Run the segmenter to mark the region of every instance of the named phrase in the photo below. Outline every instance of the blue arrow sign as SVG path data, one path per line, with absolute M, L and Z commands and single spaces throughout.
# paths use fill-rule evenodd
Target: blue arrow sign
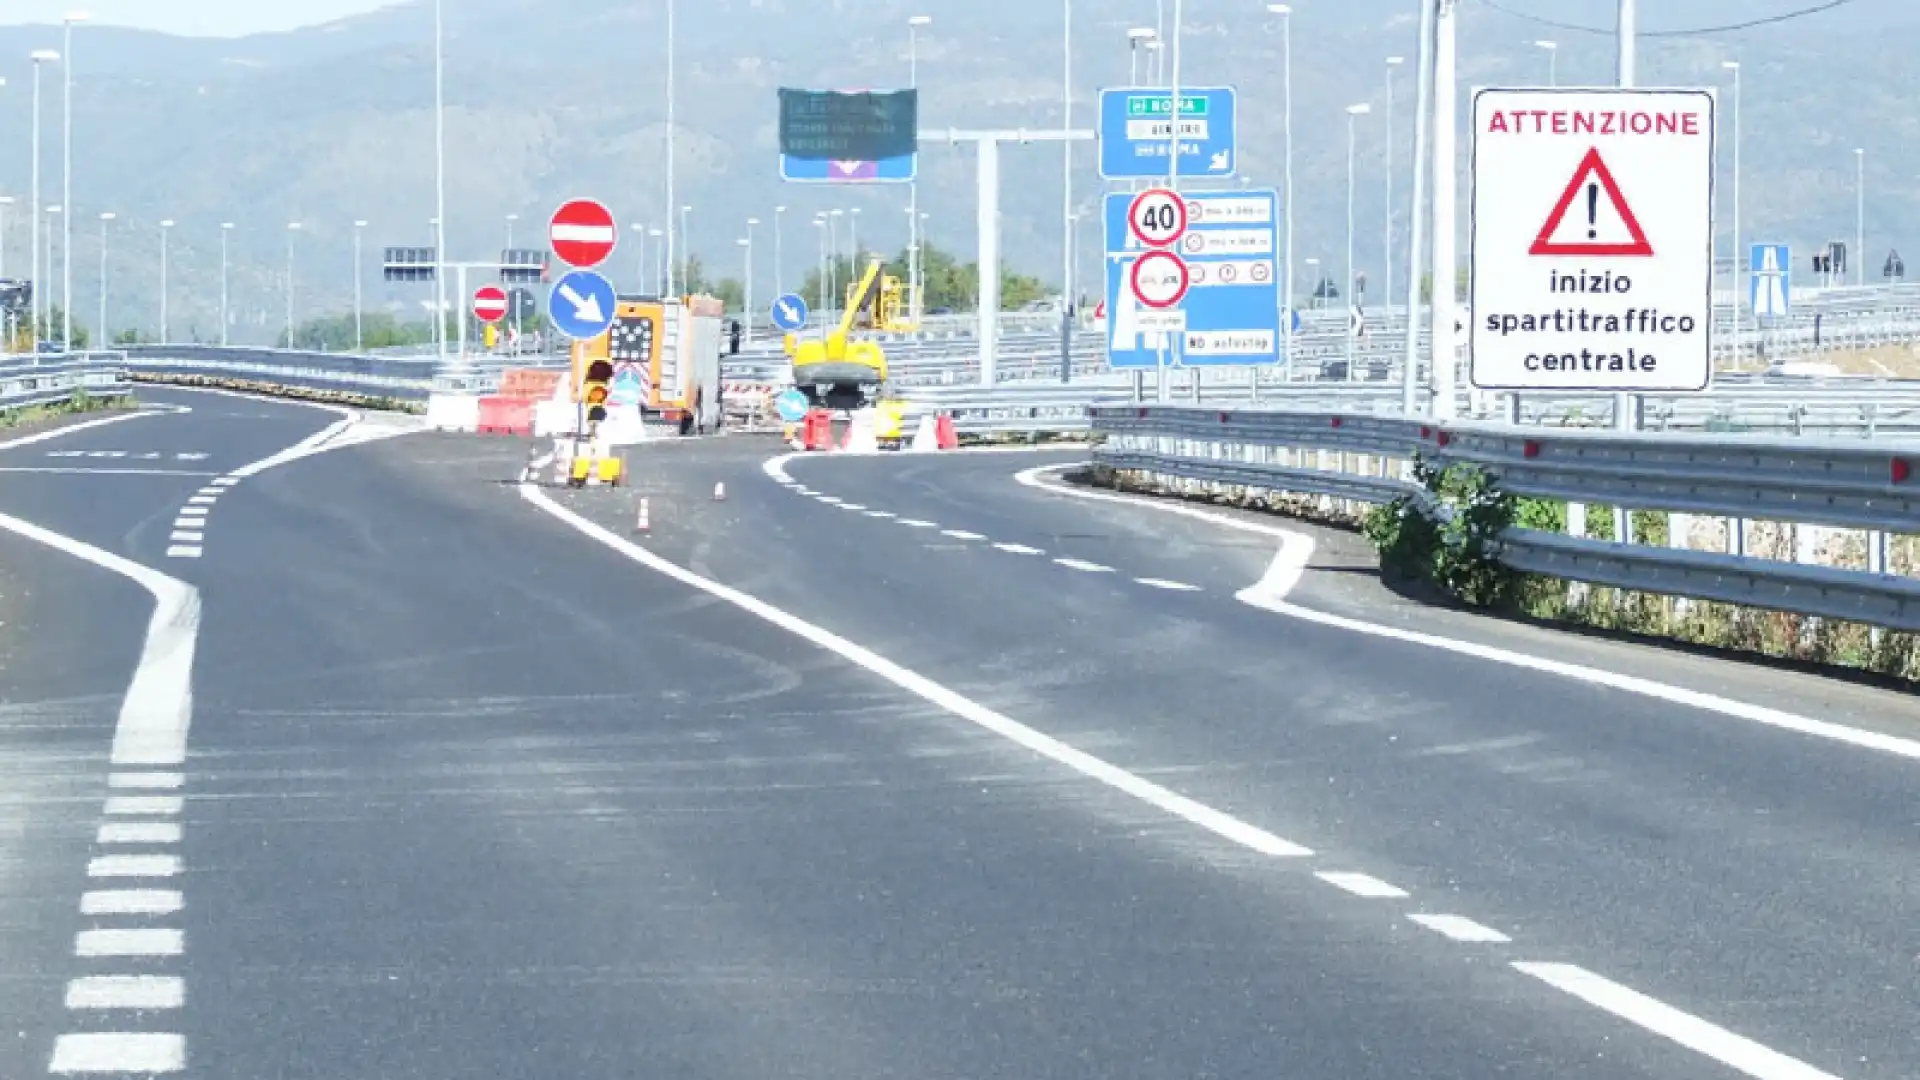
M 1774 319 L 1787 317 L 1791 308 L 1791 262 L 1789 245 L 1784 244 L 1753 244 L 1750 250 L 1749 271 L 1749 306 L 1754 316 Z
M 1161 366 L 1244 366 L 1281 362 L 1285 353 L 1285 336 L 1280 332 L 1283 289 L 1276 255 L 1281 209 L 1274 189 L 1183 192 L 1188 206 L 1189 229 L 1173 247 L 1188 267 L 1189 289 L 1175 310 L 1185 319 L 1182 329 L 1155 328 L 1151 320 L 1167 316 L 1137 302 L 1130 281 L 1132 266 L 1144 250 L 1128 225 L 1128 209 L 1134 194 L 1109 193 L 1105 203 L 1108 364 L 1115 369 L 1151 369 Z
M 805 326 L 808 315 L 808 309 L 803 299 L 796 294 L 789 293 L 778 297 L 773 303 L 771 309 L 771 318 L 774 326 L 783 331 L 798 331 Z
M 781 180 L 789 182 L 845 184 L 904 183 L 914 181 L 917 171 L 917 153 L 872 161 L 838 161 L 796 158 L 783 154 L 779 156 Z
M 549 319 L 560 334 L 575 340 L 591 339 L 608 330 L 614 322 L 616 299 L 615 287 L 608 278 L 592 270 L 572 270 L 556 282 L 551 291 L 548 304 Z
M 1138 88 L 1102 89 L 1100 101 L 1100 173 L 1103 178 L 1166 178 L 1169 174 L 1172 127 L 1172 96 L 1169 91 Z M 1181 147 L 1178 175 L 1182 177 L 1217 178 L 1234 176 L 1237 162 L 1237 102 L 1233 87 L 1193 88 L 1181 87 Z
M 805 394 L 799 390 L 790 388 L 777 396 L 774 403 L 776 411 L 783 421 L 790 423 L 797 423 L 805 419 L 809 406 Z
M 645 381 L 636 365 L 630 362 L 625 362 L 617 366 L 616 371 L 609 388 L 609 404 L 622 406 L 640 404 L 644 399 Z

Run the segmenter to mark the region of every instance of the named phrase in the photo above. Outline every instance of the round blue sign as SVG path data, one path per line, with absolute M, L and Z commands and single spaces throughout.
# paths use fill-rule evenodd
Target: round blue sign
M 772 304 L 770 313 L 773 324 L 780 330 L 791 332 L 799 330 L 805 326 L 808 314 L 808 309 L 803 299 L 796 294 L 789 293 L 778 297 Z
M 797 423 L 803 420 L 808 412 L 809 406 L 805 394 L 797 389 L 790 388 L 777 396 L 775 400 L 775 410 L 784 422 Z

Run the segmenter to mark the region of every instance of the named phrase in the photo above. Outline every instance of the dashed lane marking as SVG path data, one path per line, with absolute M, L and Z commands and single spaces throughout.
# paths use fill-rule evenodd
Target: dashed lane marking
M 91 976 L 75 979 L 68 983 L 64 1006 L 71 1010 L 100 1009 L 163 1010 L 183 1008 L 185 998 L 185 983 L 181 977 L 144 975 L 130 976 Z
M 955 539 L 966 540 L 981 540 L 985 539 L 984 535 L 972 531 L 956 529 L 942 530 L 942 535 Z
M 128 789 L 178 789 L 184 785 L 184 774 L 177 772 L 153 772 L 149 773 L 129 772 L 113 772 L 109 778 L 109 786 L 113 788 Z
M 203 506 L 190 506 L 181 508 L 179 514 L 184 517 L 204 517 L 210 514 L 210 508 Z
M 897 520 L 897 524 L 908 527 L 926 529 L 937 528 L 937 523 L 918 519 L 910 519 L 902 518 Z
M 1147 587 L 1169 591 L 1202 591 L 1201 587 L 1181 582 L 1155 578 L 1134 578 L 1136 583 Z
M 81 897 L 80 910 L 83 915 L 99 916 L 106 915 L 167 915 L 179 912 L 184 906 L 182 893 L 176 890 L 154 889 L 136 889 L 132 890 L 101 890 L 85 892 Z
M 87 875 L 91 878 L 130 877 L 168 877 L 178 875 L 182 869 L 182 861 L 178 855 L 168 854 L 116 854 L 93 857 L 87 868 Z
M 841 502 L 837 504 L 838 508 L 844 511 L 855 512 L 861 512 L 869 509 L 862 504 Z
M 881 510 L 867 510 L 864 515 L 870 518 L 887 519 L 897 517 L 893 512 Z
M 200 531 L 188 530 L 176 530 L 170 534 L 169 539 L 171 543 L 197 545 L 202 544 L 204 540 L 204 533 Z
M 1447 914 L 1434 914 L 1417 913 L 1407 915 L 1411 921 L 1458 942 L 1499 944 L 1511 942 L 1511 938 L 1500 932 L 1463 916 Z
M 1016 543 L 994 543 L 992 547 L 1007 553 L 1023 555 L 1045 555 L 1045 550 L 1038 548 Z
M 96 843 L 103 845 L 124 844 L 169 844 L 180 843 L 182 836 L 182 826 L 175 822 L 107 822 L 100 825 L 96 837 Z
M 172 795 L 168 796 L 116 796 L 106 800 L 104 812 L 111 816 L 150 816 L 179 814 L 183 808 L 184 796 Z
M 184 932 L 177 929 L 142 928 L 138 929 L 98 929 L 82 930 L 76 934 L 75 954 L 82 958 L 179 956 L 184 952 Z
M 166 555 L 171 558 L 201 558 L 204 549 L 197 545 L 174 545 L 167 548 Z
M 239 483 L 239 478 L 231 476 L 222 476 L 212 481 L 212 485 L 216 487 L 230 487 Z
M 1315 874 L 1316 878 L 1359 897 L 1373 899 L 1402 899 L 1410 897 L 1407 891 L 1364 873 L 1350 872 L 1322 871 Z
M 179 1072 L 185 1068 L 185 1038 L 178 1034 L 119 1032 L 63 1034 L 56 1042 L 50 1071 L 60 1075 L 101 1073 L 120 1074 L 159 1074 Z
M 1103 565 L 1075 558 L 1055 558 L 1054 563 L 1063 567 L 1077 571 L 1093 573 L 1112 573 L 1114 568 Z
M 216 502 L 217 496 L 196 494 L 188 499 L 189 505 L 202 506 L 210 506 Z

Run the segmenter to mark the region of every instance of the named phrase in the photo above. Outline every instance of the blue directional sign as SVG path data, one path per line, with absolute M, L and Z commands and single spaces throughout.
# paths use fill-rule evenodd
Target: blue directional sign
M 646 382 L 637 365 L 631 362 L 624 362 L 617 365 L 614 376 L 609 386 L 609 403 L 615 405 L 632 405 L 642 403 L 645 397 Z
M 1782 318 L 1789 315 L 1791 304 L 1791 263 L 1789 246 L 1785 244 L 1753 244 L 1750 250 L 1749 271 L 1749 307 L 1755 317 Z
M 797 294 L 788 293 L 777 298 L 773 303 L 771 309 L 771 319 L 774 326 L 783 331 L 798 331 L 805 326 L 808 315 L 808 309 L 803 299 Z
M 1169 91 L 1138 88 L 1102 89 L 1100 103 L 1100 174 L 1104 179 L 1168 177 L 1172 133 L 1172 96 Z M 1233 88 L 1181 88 L 1181 149 L 1178 173 L 1179 177 L 1221 178 L 1235 175 L 1237 154 L 1237 104 Z
M 584 340 L 596 337 L 610 328 L 615 318 L 616 293 L 612 282 L 601 274 L 591 270 L 573 270 L 558 280 L 551 290 L 548 303 L 549 319 L 560 334 L 575 340 Z
M 917 153 L 871 161 L 841 161 L 796 158 L 783 154 L 779 157 L 781 179 L 788 182 L 845 184 L 906 183 L 915 180 L 917 171 Z
M 1214 365 L 1221 366 L 1272 364 L 1284 359 L 1285 341 L 1280 331 L 1283 289 L 1277 260 L 1280 213 L 1278 193 L 1271 189 L 1186 192 L 1189 227 L 1173 248 L 1188 265 L 1190 287 L 1177 307 L 1184 317 L 1183 329 L 1155 329 L 1154 321 L 1168 316 L 1136 301 L 1130 281 L 1133 264 L 1144 250 L 1128 225 L 1131 193 L 1109 193 L 1105 203 L 1107 325 L 1109 366 L 1119 369 Z
M 797 423 L 805 419 L 809 406 L 806 395 L 798 389 L 790 388 L 777 395 L 774 403 L 777 414 L 787 423 Z

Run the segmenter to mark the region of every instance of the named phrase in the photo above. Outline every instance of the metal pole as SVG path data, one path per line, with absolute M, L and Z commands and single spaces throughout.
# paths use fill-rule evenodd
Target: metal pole
M 1395 109 L 1395 87 L 1394 74 L 1403 58 L 1397 56 L 1387 58 L 1385 112 L 1385 217 L 1381 297 L 1383 310 L 1390 303 L 1393 290 L 1394 204 L 1394 183 L 1396 134 L 1394 125 Z
M 70 351 L 73 343 L 72 320 L 72 260 L 71 225 L 74 212 L 71 189 L 72 171 L 72 21 L 64 22 L 63 75 L 63 130 L 62 265 L 63 351 Z
M 32 294 L 31 315 L 33 322 L 33 337 L 37 359 L 39 341 L 46 330 L 45 321 L 47 283 L 42 274 L 42 246 L 40 242 L 42 226 L 41 187 L 41 77 L 42 61 L 37 55 L 33 62 L 33 104 L 31 160 L 31 197 L 32 211 L 29 223 L 32 269 Z M 50 268 L 51 255 L 49 251 L 47 262 Z
M 354 290 L 355 352 L 364 352 L 363 310 L 363 287 L 362 234 L 366 222 L 356 220 L 354 235 Z
M 1734 281 L 1732 344 L 1733 360 L 1736 365 L 1743 362 L 1743 321 L 1751 309 L 1747 292 L 1748 255 L 1742 244 L 1741 211 L 1741 168 L 1742 80 L 1740 64 L 1730 60 L 1725 65 L 1732 71 L 1734 83 L 1733 162 L 1733 185 L 1732 189 Z
M 470 310 L 468 279 L 469 264 L 461 261 L 456 268 L 458 286 L 457 291 L 457 301 L 460 305 L 457 321 L 456 339 L 459 357 L 464 365 L 467 355 L 469 314 Z
M 294 238 L 298 228 L 297 224 L 290 224 L 287 231 L 286 294 L 285 298 L 286 348 L 291 349 L 294 345 Z
M 1618 0 L 1617 85 L 1622 88 L 1630 88 L 1636 85 L 1637 40 L 1637 0 Z M 1636 402 L 1634 395 L 1622 393 L 1614 396 L 1615 429 L 1632 430 L 1637 429 Z M 1616 509 L 1616 538 L 1628 539 L 1621 523 L 1628 521 L 1626 510 Z
M 231 229 L 231 223 L 222 223 L 220 235 L 220 345 L 225 348 L 229 343 L 229 318 L 228 255 L 228 235 Z
M 444 61 L 444 41 L 443 0 L 434 0 L 435 175 L 436 179 L 435 305 L 434 320 L 438 366 L 444 369 L 446 361 L 446 339 L 444 324 L 447 303 L 445 294 L 446 240 L 448 234 L 445 197 Z M 292 333 L 290 313 L 289 318 L 289 341 Z M 291 305 L 291 276 L 288 299 Z
M 168 289 L 169 275 L 169 236 L 172 220 L 161 222 L 160 279 L 161 294 L 160 299 L 160 327 L 159 342 L 164 344 L 170 341 L 169 330 Z
M 919 216 L 917 196 L 917 146 L 916 142 L 915 178 L 909 187 L 908 286 L 910 297 L 908 321 L 917 327 L 920 320 L 919 277 L 920 258 L 919 245 Z M 910 88 L 917 91 L 917 33 L 921 15 L 909 18 L 909 42 Z
M 774 264 L 773 268 L 774 292 L 776 297 L 785 296 L 782 277 L 783 253 L 783 243 L 782 236 L 783 217 L 786 207 L 782 205 L 774 207 Z
M 1171 123 L 1170 128 L 1168 190 L 1178 193 L 1178 171 L 1181 136 L 1182 103 L 1180 89 L 1180 71 L 1184 0 L 1173 0 L 1173 30 L 1169 82 Z M 1165 348 L 1157 354 L 1157 384 L 1156 399 L 1163 403 L 1171 399 Z M 1166 336 L 1177 360 L 1185 335 L 1174 333 Z
M 1855 152 L 1857 169 L 1856 176 L 1856 196 L 1857 200 L 1856 215 L 1856 285 L 1864 285 L 1864 276 L 1867 262 L 1864 244 L 1864 148 L 1856 148 Z
M 978 284 L 977 330 L 980 385 L 991 388 L 996 384 L 997 335 L 1000 300 L 999 223 L 998 140 L 984 135 L 978 142 L 977 172 Z
M 1359 105 L 1348 110 L 1346 231 L 1345 238 L 1345 294 L 1350 311 L 1344 351 L 1346 367 L 1345 380 L 1352 381 L 1355 377 L 1355 356 L 1354 349 L 1355 335 L 1354 318 L 1359 309 L 1352 289 L 1355 281 L 1354 262 L 1355 201 L 1355 150 L 1357 121 Z
M 678 248 L 675 233 L 675 217 L 677 209 L 675 178 L 675 130 L 676 0 L 665 0 L 667 61 L 666 70 L 666 209 L 669 219 L 667 224 L 665 257 L 668 296 L 678 296 L 675 262 Z
M 107 231 L 111 215 L 103 214 L 100 219 L 99 301 L 98 322 L 98 335 L 94 343 L 94 348 L 105 348 L 111 344 L 112 337 L 108 329 L 107 309 L 108 299 L 108 242 Z
M 1431 0 L 1436 3 L 1433 72 L 1434 76 L 1433 153 L 1431 162 L 1433 182 L 1433 223 L 1431 277 L 1431 413 L 1438 420 L 1452 420 L 1456 412 L 1456 312 L 1457 146 L 1456 0 Z
M 1063 384 L 1071 381 L 1071 351 L 1073 322 L 1074 276 L 1073 181 L 1073 142 L 1066 134 L 1071 130 L 1073 105 L 1072 94 L 1072 0 L 1062 0 L 1063 20 L 1063 191 L 1062 214 L 1063 242 L 1063 281 L 1060 308 L 1060 380 Z
M 1429 164 L 1429 138 L 1433 119 L 1435 31 L 1437 3 L 1433 0 L 1422 0 L 1417 74 L 1415 138 L 1412 166 L 1413 182 L 1410 206 L 1410 240 L 1408 280 L 1406 284 L 1408 317 L 1403 357 L 1402 390 L 1402 415 L 1414 415 L 1418 410 L 1417 382 L 1419 361 L 1419 339 L 1422 311 L 1421 283 L 1423 260 L 1427 246 L 1427 225 L 1431 209 L 1427 201 L 1427 183 Z M 1434 340 L 1439 341 L 1436 322 Z
M 1295 258 L 1294 235 L 1294 157 L 1293 92 L 1291 34 L 1291 9 L 1282 16 L 1284 76 L 1283 98 L 1284 133 L 1285 267 L 1282 282 L 1285 324 L 1282 330 L 1287 342 L 1287 353 L 1284 377 L 1290 383 L 1294 373 L 1293 361 L 1295 307 L 1297 290 L 1294 278 Z
M 756 221 L 750 218 L 747 223 L 747 230 L 745 246 L 745 274 L 743 302 L 743 344 L 750 344 L 752 339 L 753 309 L 753 234 Z

